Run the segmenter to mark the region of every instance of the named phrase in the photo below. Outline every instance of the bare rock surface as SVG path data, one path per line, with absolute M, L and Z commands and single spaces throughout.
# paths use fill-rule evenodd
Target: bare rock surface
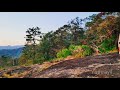
M 72 59 L 68 60 L 68 59 L 58 62 L 46 62 L 43 64 L 42 65 L 38 64 L 30 66 L 19 67 L 10 69 L 11 70 L 1 70 L 0 73 L 0 77 L 3 78 L 10 78 L 8 77 L 15 78 L 120 78 L 120 55 L 117 53 L 110 53 L 112 54 L 108 54 L 93 56 L 88 56 L 84 58 L 74 59 Z

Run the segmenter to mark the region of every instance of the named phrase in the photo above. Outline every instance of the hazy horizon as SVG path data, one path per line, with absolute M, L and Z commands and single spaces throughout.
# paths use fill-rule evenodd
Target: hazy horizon
M 25 44 L 25 40 L 24 36 L 25 38 L 26 33 L 25 33 L 28 28 L 36 27 L 37 26 L 41 28 L 41 32 L 46 33 L 49 31 L 50 31 L 54 30 L 53 31 L 57 30 L 57 29 L 65 24 L 72 19 L 74 19 L 76 17 L 84 18 L 90 16 L 90 15 L 98 13 L 99 12 L 0 12 L 0 46 L 5 46 L 12 45 L 10 46 L 19 45 L 23 45 Z
M 25 46 L 21 44 L 22 45 L 16 45 L 18 44 L 14 45 L 0 45 L 0 47 L 3 46 Z

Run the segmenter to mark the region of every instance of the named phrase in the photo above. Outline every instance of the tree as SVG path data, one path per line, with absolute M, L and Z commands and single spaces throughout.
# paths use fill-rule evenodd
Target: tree
M 34 28 L 33 26 L 33 28 L 29 28 L 26 32 L 26 38 L 25 36 L 26 40 L 26 44 L 23 52 L 25 56 L 29 57 L 27 58 L 32 58 L 33 60 L 34 61 L 35 61 L 36 51 L 37 53 L 36 49 L 37 50 L 36 48 L 38 43 L 38 40 L 39 42 L 41 37 L 42 39 L 42 34 L 39 27 Z
M 76 18 L 70 22 L 67 24 L 66 24 L 59 28 L 55 31 L 54 32 L 52 31 L 45 34 L 41 40 L 41 42 L 39 46 L 39 54 L 40 52 L 42 57 L 43 57 L 42 59 L 48 60 L 53 58 L 57 58 L 56 57 L 57 52 L 61 50 L 62 49 L 67 48 L 72 44 L 80 44 L 84 36 L 84 31 L 81 27 L 81 22 L 79 18 Z
M 31 60 L 31 56 L 35 64 L 36 63 L 41 63 L 45 61 L 50 60 L 57 57 L 56 54 L 61 50 L 68 49 L 70 45 L 86 45 L 92 48 L 97 52 L 99 51 L 97 50 L 104 51 L 108 51 L 114 48 L 116 38 L 120 32 L 120 14 L 115 12 L 100 12 L 100 13 L 92 15 L 83 19 L 79 19 L 77 16 L 75 19 L 73 19 L 68 23 L 58 28 L 57 30 L 49 32 L 43 35 L 39 30 L 41 29 L 37 27 L 35 28 L 30 28 L 25 32 L 27 33 L 26 38 L 26 46 L 21 60 L 23 63 L 28 62 L 27 60 Z M 85 27 L 84 25 L 85 23 Z M 26 60 L 24 60 L 25 58 Z
M 45 59 L 43 60 L 49 60 L 53 58 L 54 57 L 54 53 L 52 49 L 53 49 L 54 45 L 53 44 L 54 41 L 53 36 L 53 32 L 52 31 L 47 33 L 46 33 L 41 40 L 40 44 L 39 45 L 39 53 L 41 57 L 40 58 L 41 60 Z
M 80 19 L 78 18 L 80 17 L 76 17 L 76 18 L 70 21 L 68 25 L 69 25 L 70 29 L 69 27 L 70 30 L 69 30 L 71 34 L 72 38 L 72 44 L 79 45 L 82 38 L 83 40 L 84 36 L 84 29 L 82 27 L 82 23 L 83 25 L 82 21 L 84 20 Z
M 3 55 L 0 57 L 0 67 L 6 67 L 13 66 L 13 61 L 12 57 Z
M 101 46 L 104 40 L 109 39 L 114 36 L 115 31 L 115 27 L 116 23 L 115 25 L 116 19 L 116 17 L 112 15 L 108 15 L 107 13 L 107 15 L 104 13 L 105 14 L 98 13 L 100 14 L 96 15 L 96 17 L 93 17 L 96 19 L 92 19 L 95 21 L 93 22 L 94 21 L 88 22 L 92 24 L 86 25 L 90 27 L 86 32 L 87 39 L 86 39 L 88 42 L 87 41 L 88 45 L 92 45 L 90 46 L 96 50 L 94 51 L 98 51 L 99 48 L 101 48 Z M 113 41 L 111 42 L 115 44 L 114 40 L 115 41 L 114 39 Z M 103 19 L 104 14 L 105 15 L 105 16 Z

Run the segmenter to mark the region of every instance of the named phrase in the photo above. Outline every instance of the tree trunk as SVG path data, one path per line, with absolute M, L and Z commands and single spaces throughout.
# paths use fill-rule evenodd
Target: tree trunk
M 13 61 L 13 67 L 15 64 L 13 59 Z

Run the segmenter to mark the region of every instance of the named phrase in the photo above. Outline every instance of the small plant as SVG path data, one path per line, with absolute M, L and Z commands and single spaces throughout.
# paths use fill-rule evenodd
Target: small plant
M 89 56 L 93 54 L 93 51 L 89 46 L 85 45 L 80 46 L 82 47 L 83 51 L 83 55 L 85 56 Z
M 74 46 L 74 49 L 72 45 L 70 48 L 71 52 L 74 57 L 75 55 L 75 58 L 83 57 L 92 55 L 93 53 L 93 51 L 89 46 L 85 45 L 81 45 L 77 46 Z M 71 48 L 72 46 L 72 50 Z
M 57 53 L 57 58 L 65 58 L 70 55 L 71 55 L 71 51 L 68 49 L 63 49 Z
M 33 60 L 28 60 L 25 64 L 25 66 L 28 66 L 33 64 Z
M 70 45 L 69 48 L 70 51 L 72 51 L 76 49 L 76 46 L 74 45 Z

